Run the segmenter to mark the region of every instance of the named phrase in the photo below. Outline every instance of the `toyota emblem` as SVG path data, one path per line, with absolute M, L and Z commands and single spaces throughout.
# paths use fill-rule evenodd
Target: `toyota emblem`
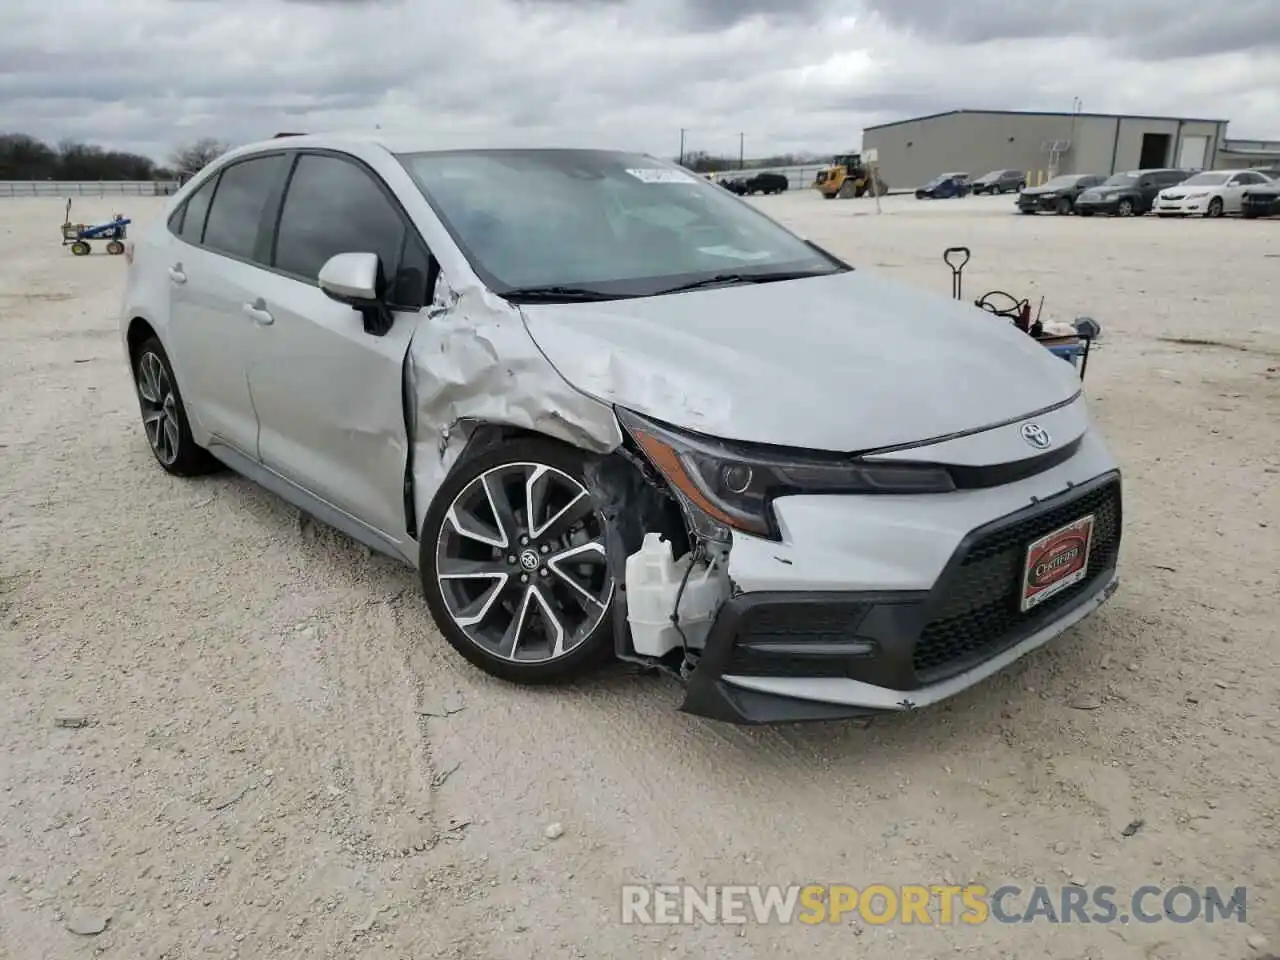
M 1030 445 L 1038 449 L 1045 449 L 1051 444 L 1051 438 L 1048 432 L 1038 424 L 1034 423 L 1026 423 L 1021 428 L 1021 434 L 1024 440 Z

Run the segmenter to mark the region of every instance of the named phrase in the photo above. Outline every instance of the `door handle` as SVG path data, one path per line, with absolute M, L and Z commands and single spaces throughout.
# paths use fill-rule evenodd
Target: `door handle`
M 244 303 L 242 306 L 242 312 L 260 326 L 265 326 L 274 323 L 274 317 L 266 308 L 265 302 L 262 298 L 258 298 L 257 300 L 251 303 Z
M 187 276 L 183 271 L 181 262 L 171 266 L 167 271 L 172 282 L 176 284 L 182 284 L 186 282 Z

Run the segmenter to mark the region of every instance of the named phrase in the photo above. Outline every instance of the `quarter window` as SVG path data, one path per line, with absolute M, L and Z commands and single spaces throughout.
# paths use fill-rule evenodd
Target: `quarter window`
M 283 153 L 242 161 L 225 168 L 221 174 L 205 227 L 203 241 L 206 247 L 248 260 L 253 259 L 262 220 L 280 176 L 287 164 L 287 158 Z
M 192 194 L 174 219 L 173 225 L 178 236 L 189 244 L 197 245 L 201 243 L 207 215 L 218 176 L 213 176 Z
M 309 282 L 315 282 L 321 268 L 332 256 L 347 252 L 374 253 L 380 257 L 388 282 L 388 300 L 397 306 L 420 307 L 425 303 L 429 257 L 419 238 L 372 176 L 350 161 L 327 155 L 304 154 L 299 157 L 284 200 L 275 242 L 274 267 Z

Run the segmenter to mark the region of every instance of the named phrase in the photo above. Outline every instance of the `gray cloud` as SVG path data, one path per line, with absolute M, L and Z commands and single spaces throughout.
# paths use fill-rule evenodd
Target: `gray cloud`
M 882 0 L 467 0 L 131 0 L 128 15 L 94 0 L 9 0 L 0 45 L 0 102 L 5 104 L 3 126 L 54 141 L 69 136 L 163 157 L 174 143 L 208 135 L 243 143 L 285 129 L 372 129 L 425 136 L 445 147 L 491 141 L 545 145 L 580 143 L 674 153 L 683 127 L 688 148 L 736 154 L 740 130 L 749 154 L 794 150 L 836 151 L 856 147 L 863 125 L 956 108 L 1067 109 L 1076 95 L 1092 110 L 1229 116 L 1236 136 L 1280 135 L 1266 125 L 1280 113 L 1280 57 L 1261 49 L 1275 42 L 1276 16 L 1250 19 L 1277 1 L 1234 0 L 1211 14 L 1175 15 L 1177 0 L 1129 0 L 1061 2 Z
M 1100 40 L 1142 60 L 1193 57 L 1234 52 L 1280 49 L 1280 11 L 1275 0 L 1229 0 L 1223 3 L 1206 3 L 1201 0 L 970 0 L 961 4 L 942 0 L 866 0 L 866 5 L 891 26 L 909 30 L 921 36 L 957 44 L 981 44 L 993 41 L 1085 37 Z

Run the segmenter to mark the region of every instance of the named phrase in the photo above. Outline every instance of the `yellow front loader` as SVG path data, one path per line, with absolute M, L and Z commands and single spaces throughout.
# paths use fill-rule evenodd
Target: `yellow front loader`
M 834 156 L 831 165 L 818 171 L 813 185 L 822 195 L 826 199 L 861 197 L 871 192 L 872 182 L 867 166 L 863 162 L 860 152 Z M 875 173 L 875 192 L 879 195 L 885 195 L 889 186 Z

